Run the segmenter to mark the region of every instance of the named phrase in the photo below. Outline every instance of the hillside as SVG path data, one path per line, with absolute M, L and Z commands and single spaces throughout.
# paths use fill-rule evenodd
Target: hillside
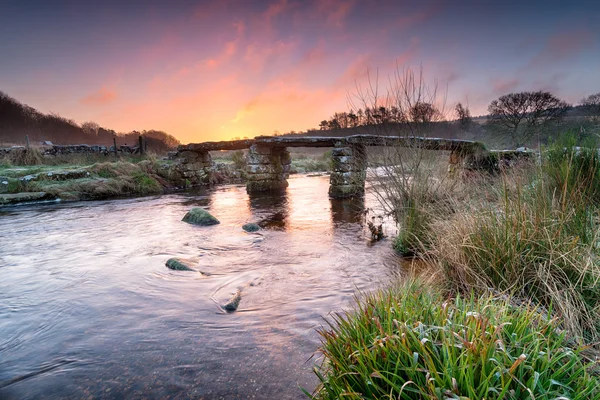
M 34 108 L 22 103 L 0 91 L 0 147 L 17 144 L 24 144 L 26 134 L 32 144 L 49 141 L 55 144 L 97 144 L 109 146 L 113 144 L 113 138 L 116 138 L 118 145 L 129 144 L 136 144 L 140 135 L 145 138 L 149 149 L 158 152 L 164 152 L 177 146 L 180 142 L 174 137 L 164 132 L 156 130 L 140 131 L 135 131 L 124 133 L 118 133 L 111 129 L 101 127 L 93 122 L 87 122 L 80 125 L 70 119 L 54 114 L 44 114 Z

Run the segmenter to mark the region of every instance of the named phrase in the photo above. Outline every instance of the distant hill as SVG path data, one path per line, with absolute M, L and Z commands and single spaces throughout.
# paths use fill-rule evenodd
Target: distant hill
M 29 106 L 21 103 L 0 90 L 0 147 L 12 144 L 24 144 L 26 134 L 31 143 L 50 141 L 55 144 L 95 144 L 112 145 L 115 137 L 118 145 L 127 144 L 133 145 L 137 144 L 139 135 L 145 137 L 149 149 L 158 152 L 163 152 L 176 147 L 180 143 L 176 138 L 162 131 L 152 130 L 139 132 L 117 133 L 113 130 L 101 127 L 93 122 L 89 122 L 79 125 L 74 121 L 55 114 L 44 114 Z

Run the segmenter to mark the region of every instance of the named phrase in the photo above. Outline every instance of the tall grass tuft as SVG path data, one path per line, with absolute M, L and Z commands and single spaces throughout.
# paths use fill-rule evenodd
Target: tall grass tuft
M 400 286 L 368 295 L 358 301 L 353 311 L 335 316 L 329 327 L 321 330 L 324 363 L 315 371 L 321 383 L 311 397 L 317 399 L 560 399 L 600 399 L 600 381 L 588 371 L 594 365 L 582 356 L 583 348 L 572 346 L 551 315 L 539 313 L 534 306 L 514 307 L 508 299 L 470 296 L 448 300 L 438 292 L 418 282 L 411 282 Z
M 445 220 L 439 220 L 434 224 L 435 244 L 428 256 L 441 267 L 453 287 L 462 291 L 494 289 L 500 291 L 509 291 L 515 296 L 533 301 L 547 309 L 552 308 L 563 324 L 571 333 L 587 340 L 600 341 L 600 263 L 598 257 L 598 207 L 600 196 L 599 158 L 596 148 L 575 148 L 564 141 L 551 145 L 544 153 L 540 165 L 530 166 L 528 170 L 504 175 L 499 190 L 499 203 L 462 213 Z

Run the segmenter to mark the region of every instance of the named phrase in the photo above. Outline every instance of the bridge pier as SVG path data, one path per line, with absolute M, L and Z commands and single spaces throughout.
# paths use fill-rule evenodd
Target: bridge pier
M 247 193 L 253 193 L 285 189 L 288 185 L 287 179 L 289 175 L 291 160 L 290 154 L 285 147 L 278 147 L 254 144 L 249 147 L 246 171 L 248 180 L 247 185 Z
M 362 144 L 353 144 L 340 142 L 335 142 L 335 146 L 332 150 L 332 172 L 330 176 L 330 181 L 329 196 L 332 198 L 349 198 L 364 195 L 364 187 L 366 176 L 366 147 Z
M 177 165 L 176 168 L 181 175 L 182 179 L 185 183 L 193 186 L 201 184 L 206 184 L 210 182 L 210 171 L 212 164 L 212 160 L 208 151 L 203 152 L 193 151 L 183 151 L 178 153 Z

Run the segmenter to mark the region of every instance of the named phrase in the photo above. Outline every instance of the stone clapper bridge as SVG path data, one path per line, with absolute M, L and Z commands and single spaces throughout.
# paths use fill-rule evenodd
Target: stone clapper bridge
M 329 197 L 334 198 L 346 198 L 364 194 L 364 185 L 366 177 L 366 147 L 375 146 L 396 146 L 429 150 L 450 151 L 450 171 L 465 165 L 475 166 L 482 163 L 476 161 L 484 158 L 489 153 L 481 143 L 472 141 L 452 139 L 413 137 L 355 135 L 344 137 L 274 137 L 260 136 L 253 139 L 199 143 L 180 146 L 175 156 L 189 174 L 189 179 L 200 176 L 205 177 L 210 175 L 211 160 L 210 151 L 249 149 L 246 168 L 247 178 L 247 193 L 253 193 L 283 189 L 287 187 L 291 161 L 288 147 L 312 147 L 319 148 L 328 147 L 332 148 L 332 162 L 333 170 L 330 176 Z

